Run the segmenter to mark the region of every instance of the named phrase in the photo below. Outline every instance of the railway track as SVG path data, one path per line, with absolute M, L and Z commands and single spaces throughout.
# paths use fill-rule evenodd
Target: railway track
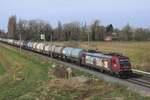
M 121 79 L 114 77 L 113 77 L 109 75 L 105 75 L 105 74 L 100 72 L 100 71 L 93 69 L 89 68 L 91 69 L 86 68 L 82 66 L 77 65 L 77 64 L 65 62 L 57 59 L 53 59 L 53 61 L 66 66 L 74 68 L 79 70 L 84 71 L 88 73 L 92 74 L 107 81 L 115 83 L 122 84 L 137 92 L 139 92 L 139 90 L 143 91 L 147 93 L 150 93 L 150 75 L 141 74 L 137 73 L 134 73 L 133 77 L 126 79 Z M 36 52 L 32 51 L 32 52 L 36 53 L 41 56 L 42 55 L 44 57 L 50 58 L 49 56 Z M 26 51 L 31 52 L 31 51 L 32 50 L 23 49 Z M 13 45 L 12 47 L 14 47 Z
M 143 75 L 141 78 L 145 80 L 148 80 L 150 84 L 150 75 Z
M 127 79 L 127 81 L 132 83 L 140 85 L 145 87 L 150 88 L 150 81 L 148 80 L 144 80 L 140 78 L 129 78 L 131 79 Z
M 131 78 L 127 79 L 126 80 L 126 81 L 136 84 L 140 85 L 144 87 L 150 88 L 150 74 L 146 74 L 141 72 L 142 73 L 136 72 L 134 72 Z

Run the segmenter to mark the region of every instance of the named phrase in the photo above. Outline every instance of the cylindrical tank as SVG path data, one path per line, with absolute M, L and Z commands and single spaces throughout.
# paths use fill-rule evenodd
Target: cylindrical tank
M 28 42 L 27 45 L 28 48 L 30 48 L 31 42 Z
M 73 58 L 75 58 L 79 59 L 84 51 L 86 51 L 84 49 L 76 48 L 71 51 L 71 57 Z
M 46 44 L 45 43 L 41 43 L 39 46 L 39 50 L 43 51 L 44 47 Z
M 32 48 L 33 44 L 33 42 L 30 42 L 29 47 L 30 48 Z
M 39 51 L 40 49 L 41 42 L 40 44 L 39 42 L 36 46 L 36 50 Z
M 54 53 L 55 47 L 57 46 L 53 45 L 50 47 L 50 52 Z
M 65 47 L 63 50 L 63 55 L 67 57 L 71 57 L 71 52 L 74 48 L 69 47 Z
M 84 51 L 84 49 L 76 48 L 67 47 L 63 49 L 63 54 L 68 57 L 71 58 L 80 59 L 81 56 Z
M 50 43 L 49 45 L 47 45 L 44 47 L 44 51 L 49 52 L 50 50 L 51 45 L 52 46 Z
M 33 45 L 33 49 L 36 49 L 36 44 L 37 46 L 38 42 L 34 42 Z
M 56 46 L 54 52 L 54 53 L 62 55 L 62 50 L 65 48 L 62 46 Z
M 23 45 L 21 46 L 26 47 L 27 42 L 25 41 L 23 41 Z
M 13 43 L 13 39 L 8 39 L 8 43 L 11 44 Z
M 21 40 L 20 45 L 23 46 L 24 41 L 22 41 Z

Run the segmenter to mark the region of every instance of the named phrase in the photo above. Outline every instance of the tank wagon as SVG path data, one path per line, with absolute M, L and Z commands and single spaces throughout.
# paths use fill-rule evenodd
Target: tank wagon
M 39 43 L 35 46 L 35 50 L 38 52 L 41 52 L 42 54 L 43 50 L 43 49 L 45 45 L 44 43 Z
M 11 39 L 8 39 L 0 38 L 0 41 L 11 45 L 18 46 L 19 48 L 20 44 L 22 48 L 38 52 L 39 53 L 45 54 L 54 57 L 52 58 L 60 59 L 64 61 L 76 63 L 81 65 L 87 67 L 95 68 L 101 71 L 102 72 L 106 72 L 120 76 L 128 76 L 132 75 L 131 64 L 129 58 L 123 55 L 116 53 L 109 53 L 105 54 L 101 52 L 95 51 L 93 50 L 87 51 L 81 48 L 76 48 L 60 46 L 52 44 L 47 44 L 38 42 L 24 41 L 19 41 Z
M 36 50 L 36 46 L 38 45 L 38 42 L 34 42 L 33 45 L 33 50 Z
M 55 58 L 63 58 L 63 49 L 66 47 L 62 46 L 55 46 L 55 48 L 53 54 Z
M 47 44 L 44 46 L 44 50 L 43 53 L 50 56 L 50 49 L 52 45 L 53 44 Z
M 85 50 L 83 49 L 77 48 L 65 47 L 62 51 L 63 56 L 67 61 L 76 62 L 80 64 L 81 60 L 82 57 L 81 57 L 84 51 L 85 53 Z

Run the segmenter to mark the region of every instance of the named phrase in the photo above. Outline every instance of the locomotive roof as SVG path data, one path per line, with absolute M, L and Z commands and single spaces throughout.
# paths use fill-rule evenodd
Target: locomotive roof
M 95 57 L 103 57 L 108 58 L 112 58 L 112 56 L 105 55 L 101 53 L 91 53 L 87 52 L 84 54 L 89 55 Z

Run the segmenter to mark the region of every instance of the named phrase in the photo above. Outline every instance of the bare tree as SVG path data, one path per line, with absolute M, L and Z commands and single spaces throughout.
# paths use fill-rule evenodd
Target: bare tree
M 132 32 L 133 34 L 131 26 L 128 24 L 127 25 L 123 27 L 122 32 L 122 38 L 123 38 L 128 41 L 132 40 Z
M 80 23 L 78 22 L 70 22 L 72 23 L 64 24 L 64 30 L 66 38 L 66 40 L 79 40 L 79 36 L 80 34 L 79 35 L 80 31 Z
M 96 36 L 99 25 L 100 21 L 99 20 L 95 20 L 93 24 L 91 26 L 92 37 L 91 37 L 94 42 L 96 40 Z

